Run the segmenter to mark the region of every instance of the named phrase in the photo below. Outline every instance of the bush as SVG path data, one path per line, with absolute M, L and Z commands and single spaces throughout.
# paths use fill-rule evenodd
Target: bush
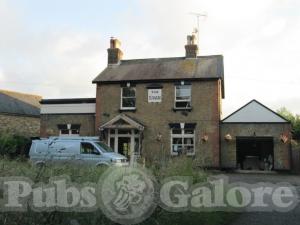
M 0 135 L 0 155 L 4 156 L 5 155 L 10 157 L 14 157 L 19 156 L 19 155 L 28 156 L 29 148 L 30 148 L 31 140 L 25 137 L 21 136 L 13 135 L 2 133 Z

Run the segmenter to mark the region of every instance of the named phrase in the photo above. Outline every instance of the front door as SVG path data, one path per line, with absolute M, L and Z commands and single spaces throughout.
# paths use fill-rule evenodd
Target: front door
M 132 152 L 136 155 L 140 155 L 140 134 L 138 130 L 136 129 L 109 129 L 108 132 L 108 144 L 111 148 L 115 150 L 115 152 L 123 155 L 129 158 Z
M 129 137 L 119 137 L 118 140 L 118 153 L 123 155 L 129 158 L 131 153 L 131 138 Z

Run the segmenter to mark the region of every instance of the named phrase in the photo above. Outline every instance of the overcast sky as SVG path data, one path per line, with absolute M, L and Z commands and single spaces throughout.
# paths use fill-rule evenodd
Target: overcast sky
M 138 58 L 184 56 L 184 45 L 186 41 L 186 35 L 191 33 L 196 24 L 196 18 L 189 12 L 206 12 L 207 17 L 200 20 L 200 55 L 222 54 L 224 58 L 225 76 L 225 99 L 223 103 L 224 117 L 254 98 L 275 110 L 284 105 L 295 113 L 300 113 L 300 0 L 150 0 L 42 0 L 0 0 L 0 89 L 6 89 L 41 95 L 46 98 L 85 97 L 95 97 L 95 86 L 91 83 L 92 79 L 104 69 L 107 63 L 107 49 L 111 35 L 121 40 L 125 59 Z

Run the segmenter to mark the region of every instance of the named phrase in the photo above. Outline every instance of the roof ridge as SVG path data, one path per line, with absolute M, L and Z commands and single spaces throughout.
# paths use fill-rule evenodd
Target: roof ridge
M 215 55 L 209 55 L 197 56 L 197 58 L 186 58 L 185 56 L 179 57 L 166 57 L 150 58 L 144 58 L 128 59 L 124 59 L 120 61 L 122 62 L 126 62 L 143 61 L 150 61 L 154 60 L 152 61 L 164 60 L 181 59 L 197 59 L 206 58 L 219 57 L 223 57 L 223 55 L 219 54 Z

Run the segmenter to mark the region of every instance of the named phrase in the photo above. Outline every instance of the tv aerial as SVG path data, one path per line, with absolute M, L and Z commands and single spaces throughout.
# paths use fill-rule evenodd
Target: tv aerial
M 188 14 L 195 16 L 197 20 L 197 27 L 193 29 L 193 34 L 196 34 L 197 36 L 197 44 L 199 48 L 199 38 L 200 22 L 200 18 L 204 18 L 204 20 L 207 16 L 207 13 L 206 12 L 200 13 L 195 12 L 191 12 Z

